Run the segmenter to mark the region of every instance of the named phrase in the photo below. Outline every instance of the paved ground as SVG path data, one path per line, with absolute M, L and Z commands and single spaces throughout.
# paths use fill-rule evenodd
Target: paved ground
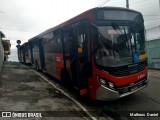
M 81 108 L 74 102 L 68 98 L 60 91 L 56 89 L 51 85 L 49 84 L 41 77 L 34 73 L 32 68 L 29 69 L 25 67 L 18 63 L 6 63 L 1 74 L 0 79 L 0 111 L 31 111 L 29 110 L 35 111 L 81 111 Z M 63 90 L 70 96 L 77 101 L 89 111 L 93 115 L 95 115 L 94 111 L 100 111 L 99 116 L 96 115 L 95 119 L 106 120 L 110 120 L 111 118 L 117 120 L 159 120 L 160 117 L 124 117 L 123 114 L 125 115 L 131 112 L 138 113 L 142 112 L 143 113 L 150 112 L 148 113 L 155 112 L 160 114 L 160 92 L 159 94 L 160 88 L 160 70 L 149 70 L 150 77 L 149 78 L 149 85 L 145 89 L 125 98 L 113 101 L 108 102 L 102 101 L 93 101 L 89 99 L 77 97 L 76 92 L 70 91 L 66 88 L 57 82 L 52 78 L 47 76 L 41 72 L 37 74 L 39 74 L 48 80 L 57 87 Z M 89 119 L 91 118 L 86 118 L 82 112 L 77 112 L 80 113 L 80 117 L 56 117 L 56 119 Z M 44 120 L 53 119 L 51 118 L 43 118 Z M 42 118 L 37 118 L 37 120 L 41 120 Z M 64 112 L 57 112 L 62 113 Z M 24 76 L 25 73 L 25 78 Z
M 149 70 L 149 83 L 147 87 L 140 91 L 132 95 L 118 100 L 107 102 L 99 101 L 93 102 L 87 101 L 82 103 L 90 108 L 95 109 L 99 109 L 103 111 L 108 115 L 112 115 L 110 116 L 114 119 L 120 120 L 118 119 L 127 120 L 160 120 L 160 70 Z M 159 115 L 159 117 L 121 117 L 124 115 L 128 114 L 133 112 L 136 113 L 145 113 L 143 114 L 151 113 L 158 113 Z M 108 110 L 111 113 L 107 113 Z M 115 117 L 115 115 L 118 116 L 120 117 Z
M 56 89 L 45 81 L 39 76 L 37 75 L 32 71 L 25 67 L 19 63 L 9 63 L 9 62 L 4 64 L 2 71 L 0 75 L 0 111 L 38 111 L 43 112 L 41 111 L 46 111 L 49 113 L 46 116 L 48 115 L 53 117 L 57 115 L 59 117 L 54 117 L 54 119 L 66 119 L 72 120 L 77 119 L 75 120 L 87 119 L 83 116 L 87 116 L 80 112 L 78 111 L 82 111 L 81 108 L 76 105 L 73 101 L 68 98 L 58 90 Z M 53 118 L 49 117 L 43 118 L 44 117 L 40 118 L 29 118 L 32 120 L 53 120 Z M 15 119 L 19 119 L 17 118 L 8 118 L 10 120 Z M 7 118 L 0 118 L 2 120 L 6 120 Z M 47 111 L 56 111 L 51 113 Z M 75 115 L 75 111 L 77 117 L 72 117 Z M 26 120 L 30 119 L 26 118 Z M 73 111 L 74 113 L 70 112 Z

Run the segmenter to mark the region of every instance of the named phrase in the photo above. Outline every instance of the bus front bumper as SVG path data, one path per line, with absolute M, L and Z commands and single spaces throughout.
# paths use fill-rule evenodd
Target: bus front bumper
M 144 79 L 146 80 L 143 80 L 133 85 L 128 86 L 119 88 L 116 89 L 118 90 L 113 90 L 106 87 L 102 85 L 97 89 L 96 94 L 96 99 L 99 100 L 103 100 L 108 101 L 118 99 L 132 94 L 146 87 L 148 83 L 148 80 Z

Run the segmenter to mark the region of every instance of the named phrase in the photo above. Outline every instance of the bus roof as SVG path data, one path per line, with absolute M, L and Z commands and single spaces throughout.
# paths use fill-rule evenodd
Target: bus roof
M 131 9 L 120 7 L 106 6 L 108 7 L 96 7 L 88 10 L 70 19 L 54 27 L 50 28 L 34 37 L 28 40 L 28 41 L 32 41 L 34 39 L 41 37 L 41 36 L 53 31 L 60 29 L 70 24 L 72 24 L 78 21 L 83 19 L 87 19 L 91 22 L 93 22 L 94 16 L 94 12 L 92 11 L 95 11 L 97 9 L 111 9 L 120 10 L 124 10 L 134 12 L 141 13 L 139 12 Z

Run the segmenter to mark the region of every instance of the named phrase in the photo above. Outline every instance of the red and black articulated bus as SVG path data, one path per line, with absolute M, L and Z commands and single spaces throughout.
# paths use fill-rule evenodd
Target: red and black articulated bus
M 37 70 L 41 70 L 51 75 L 65 84 L 75 87 L 79 90 L 79 94 L 82 95 L 88 94 L 92 99 L 101 100 L 111 100 L 120 98 L 134 93 L 146 87 L 148 82 L 147 73 L 148 69 L 147 62 L 147 55 L 145 52 L 145 42 L 144 25 L 144 21 L 141 13 L 136 11 L 124 8 L 110 7 L 104 7 L 102 8 L 94 8 L 87 11 L 57 26 L 47 30 L 40 34 L 28 40 L 28 44 L 30 53 L 30 62 L 35 66 Z
M 25 44 L 24 42 L 24 44 L 20 46 L 19 44 L 18 48 L 18 52 L 17 50 L 18 54 L 18 58 L 21 63 L 29 65 L 30 63 L 31 65 L 31 59 L 30 55 L 31 57 L 30 53 L 31 55 L 30 49 L 27 41 Z

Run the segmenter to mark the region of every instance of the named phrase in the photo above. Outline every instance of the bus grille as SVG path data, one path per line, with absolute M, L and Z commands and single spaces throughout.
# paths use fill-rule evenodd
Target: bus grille
M 132 85 L 128 85 L 119 87 L 116 89 L 119 93 L 120 94 L 124 94 L 130 92 L 132 92 L 132 88 L 136 87 L 138 89 L 142 87 L 147 85 L 148 81 L 147 82 L 147 77 L 144 78 L 136 82 Z
M 121 69 L 120 69 L 112 73 L 112 75 L 119 77 L 122 76 L 134 74 L 139 72 L 145 69 L 146 65 L 146 63 L 141 64 L 136 66 L 130 67 L 123 69 L 125 68 Z

